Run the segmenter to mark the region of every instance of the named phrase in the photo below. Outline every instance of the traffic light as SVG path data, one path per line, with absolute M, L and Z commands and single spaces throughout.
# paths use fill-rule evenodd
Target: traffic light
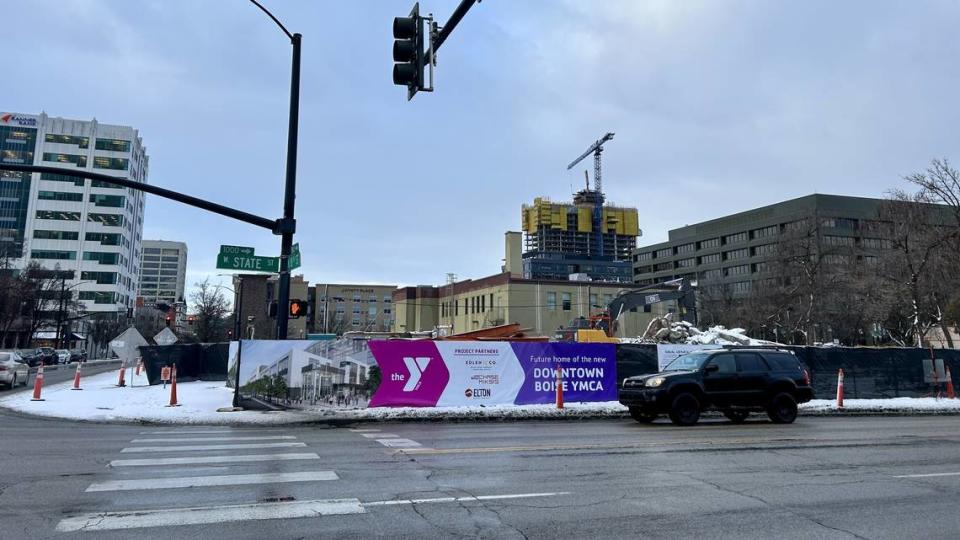
M 295 299 L 290 301 L 289 310 L 289 318 L 298 318 L 302 316 L 306 315 L 307 309 L 307 302 L 303 300 Z
M 393 24 L 393 35 L 395 39 L 393 46 L 393 59 L 395 63 L 393 67 L 393 83 L 397 85 L 408 86 L 408 100 L 412 98 L 423 86 L 424 63 L 422 22 L 419 13 L 419 3 L 415 3 L 409 17 L 395 17 Z
M 193 325 L 195 321 L 195 316 L 188 316 L 187 319 L 187 321 L 189 325 Z
M 169 328 L 171 324 L 172 318 L 170 315 L 167 315 L 165 319 L 166 327 L 168 327 Z
M 278 302 L 275 300 L 269 304 L 268 309 L 268 316 L 271 318 L 276 318 L 278 309 Z

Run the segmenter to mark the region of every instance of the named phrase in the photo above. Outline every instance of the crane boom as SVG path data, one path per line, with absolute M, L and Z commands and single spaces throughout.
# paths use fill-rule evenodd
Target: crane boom
M 585 152 L 574 161 L 567 166 L 568 171 L 592 153 L 594 157 L 594 176 L 595 206 L 592 217 L 595 239 L 595 249 L 597 254 L 602 258 L 604 254 L 603 237 L 602 208 L 603 204 L 601 166 L 601 154 L 603 149 L 602 145 L 614 137 L 614 133 L 608 132 L 602 138 L 598 140 Z M 615 252 L 614 259 L 618 256 Z
M 610 140 L 614 137 L 614 133 L 609 132 L 600 139 L 596 141 L 591 147 L 580 156 L 567 166 L 567 170 L 571 169 L 578 163 L 588 156 L 596 151 L 606 142 Z

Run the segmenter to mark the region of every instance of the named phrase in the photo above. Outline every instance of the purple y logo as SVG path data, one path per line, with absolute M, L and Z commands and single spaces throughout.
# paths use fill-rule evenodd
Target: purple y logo
M 403 392 L 411 392 L 415 390 L 419 387 L 422 376 L 431 358 L 429 357 L 404 357 L 403 360 L 409 374 L 409 378 L 403 388 Z

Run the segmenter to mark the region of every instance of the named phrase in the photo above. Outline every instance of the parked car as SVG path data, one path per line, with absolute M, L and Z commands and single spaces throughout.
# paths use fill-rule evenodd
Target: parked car
M 58 363 L 58 356 L 56 350 L 50 347 L 38 347 L 37 350 L 39 354 L 42 358 L 45 365 L 54 365 Z
M 86 351 L 80 350 L 75 350 L 70 352 L 69 362 L 73 363 L 74 362 L 78 362 L 82 363 L 87 361 L 87 355 Z
M 27 365 L 16 351 L 0 351 L 0 383 L 11 389 L 19 385 L 27 385 L 29 376 L 29 367 Z
M 628 407 L 632 417 L 640 423 L 651 423 L 659 414 L 668 414 L 673 423 L 680 425 L 691 425 L 697 422 L 702 411 L 711 407 L 718 409 L 734 423 L 744 422 L 751 412 L 765 412 L 774 423 L 792 423 L 797 415 L 797 405 L 813 398 L 809 373 L 790 351 L 763 349 L 745 349 L 725 350 L 721 349 L 689 353 L 678 357 L 658 373 L 625 378 L 620 389 L 619 401 Z
M 43 363 L 43 357 L 38 349 L 32 349 L 26 350 L 27 349 L 17 351 L 18 356 L 20 357 L 22 362 L 26 363 L 30 367 L 35 367 Z
M 57 364 L 65 364 L 69 363 L 71 355 L 70 351 L 64 349 L 60 349 L 55 351 L 57 355 Z

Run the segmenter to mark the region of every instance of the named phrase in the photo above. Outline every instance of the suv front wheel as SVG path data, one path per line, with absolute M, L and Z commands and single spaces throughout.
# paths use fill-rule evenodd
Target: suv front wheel
M 689 426 L 697 423 L 700 415 L 700 402 L 694 395 L 688 392 L 684 392 L 675 396 L 672 403 L 669 415 L 672 422 L 678 425 Z
M 792 395 L 786 392 L 782 392 L 773 396 L 767 407 L 767 412 L 770 419 L 775 423 L 787 424 L 794 422 L 797 416 L 797 405 L 796 401 Z
M 629 413 L 631 417 L 635 420 L 640 423 L 652 423 L 656 419 L 657 415 L 656 413 L 646 411 L 639 407 L 629 407 Z

